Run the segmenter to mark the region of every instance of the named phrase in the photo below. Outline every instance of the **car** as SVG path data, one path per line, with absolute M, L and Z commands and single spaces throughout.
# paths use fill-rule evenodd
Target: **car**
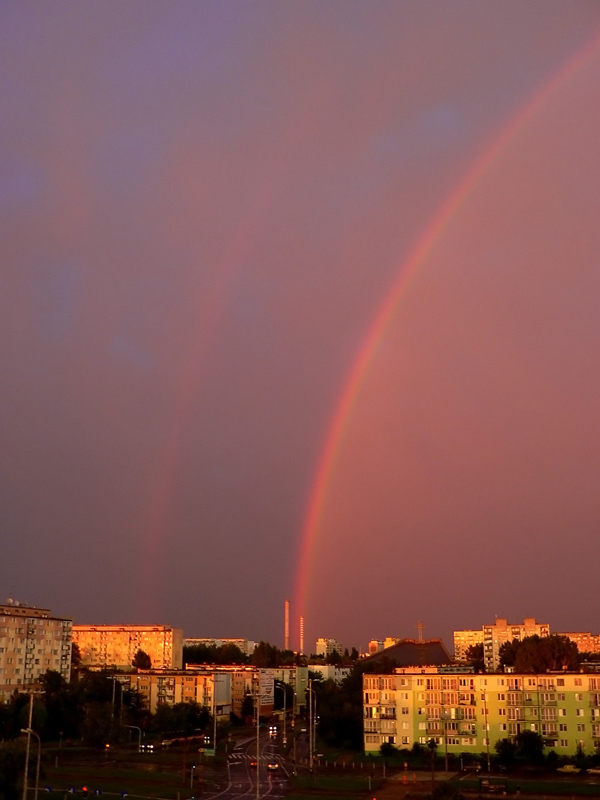
M 270 771 L 277 771 L 279 768 L 279 763 L 278 763 L 274 761 L 267 763 L 267 770 Z
M 575 765 L 571 764 L 567 764 L 558 768 L 557 771 L 564 774 L 576 774 L 580 772 L 580 768 Z
M 254 758 L 253 760 L 251 760 L 249 764 L 250 768 L 256 769 L 257 767 L 257 762 Z
M 587 769 L 587 773 L 589 774 L 600 775 L 600 767 L 592 767 Z
M 305 727 L 303 727 L 300 729 L 301 733 L 305 733 L 307 732 L 307 728 Z

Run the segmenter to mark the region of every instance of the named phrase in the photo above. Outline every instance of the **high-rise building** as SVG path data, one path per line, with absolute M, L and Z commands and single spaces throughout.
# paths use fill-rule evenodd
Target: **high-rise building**
M 318 638 L 316 642 L 316 655 L 326 657 L 335 652 L 339 653 L 340 657 L 343 653 L 343 646 L 333 638 Z
M 493 625 L 484 625 L 481 631 L 454 631 L 455 658 L 462 660 L 468 646 L 482 643 L 484 648 L 484 662 L 487 671 L 494 671 L 498 669 L 499 663 L 499 651 L 503 644 L 514 639 L 520 640 L 528 636 L 537 635 L 541 637 L 550 635 L 550 626 L 546 623 L 537 623 L 535 618 L 525 618 L 523 624 L 509 624 L 506 619 L 497 618 Z
M 35 687 L 40 677 L 48 670 L 59 672 L 66 681 L 70 680 L 72 619 L 53 617 L 48 609 L 37 608 L 14 602 L 10 602 L 5 605 L 0 605 L 0 700 L 9 698 L 14 691 L 25 691 Z
M 182 669 L 183 631 L 169 626 L 145 625 L 73 625 L 73 640 L 79 647 L 82 665 L 92 668 L 104 668 L 131 669 L 133 660 L 138 650 L 144 651 L 150 658 L 153 669 Z

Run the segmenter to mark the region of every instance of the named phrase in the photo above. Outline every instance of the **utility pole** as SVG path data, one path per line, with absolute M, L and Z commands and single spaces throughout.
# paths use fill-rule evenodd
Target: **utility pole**
M 27 800 L 28 778 L 28 767 L 30 751 L 33 705 L 33 701 L 34 695 L 32 690 L 30 694 L 29 713 L 27 731 L 28 731 L 27 740 L 25 762 L 25 769 L 23 783 L 23 800 Z

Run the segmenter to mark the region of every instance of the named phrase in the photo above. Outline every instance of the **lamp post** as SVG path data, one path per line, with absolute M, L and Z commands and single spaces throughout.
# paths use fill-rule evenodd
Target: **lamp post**
M 132 725 L 125 725 L 124 727 L 137 730 L 138 732 L 138 750 L 141 751 L 141 736 L 142 732 L 140 727 Z
M 487 692 L 483 692 L 484 710 L 484 727 L 486 738 L 487 772 L 490 773 L 491 769 L 490 760 L 489 737 L 488 713 L 487 706 Z
M 315 732 L 315 717 L 316 695 L 315 691 L 312 687 L 312 679 L 309 679 L 308 683 L 309 703 L 309 767 L 311 775 L 313 770 L 314 748 Z
M 190 789 L 193 789 L 194 777 L 194 772 L 196 767 L 195 764 L 192 764 L 191 768 L 190 783 Z
M 260 796 L 260 731 L 259 727 L 260 691 L 260 672 L 259 670 L 257 677 L 255 700 L 256 724 L 256 761 L 257 759 L 256 768 L 256 800 L 259 800 Z
M 32 735 L 36 737 L 38 744 L 38 752 L 36 772 L 36 780 L 35 785 L 34 800 L 37 800 L 38 796 L 39 782 L 40 765 L 41 753 L 41 740 L 39 735 L 30 727 L 25 729 L 21 729 L 21 733 L 26 733 L 28 736 L 28 750 L 29 746 L 30 736 Z
M 24 729 L 28 734 L 25 759 L 25 767 L 23 783 L 23 800 L 27 800 L 28 776 L 28 769 L 30 749 L 33 703 L 33 692 L 30 692 L 30 697 L 28 721 L 28 725 L 27 729 Z
M 287 702 L 286 698 L 287 694 L 287 685 L 284 681 L 276 680 L 274 682 L 282 688 L 283 692 L 283 745 L 287 744 L 286 718 L 287 714 Z

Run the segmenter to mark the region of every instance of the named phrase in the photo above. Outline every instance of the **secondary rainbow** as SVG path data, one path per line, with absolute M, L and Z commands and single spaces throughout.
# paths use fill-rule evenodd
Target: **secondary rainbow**
M 314 561 L 320 527 L 329 487 L 344 436 L 362 387 L 367 379 L 374 355 L 379 344 L 384 338 L 414 277 L 437 245 L 456 214 L 491 166 L 552 96 L 596 55 L 600 46 L 600 35 L 596 35 L 593 39 L 551 77 L 544 85 L 509 121 L 484 149 L 436 213 L 400 268 L 366 335 L 347 378 L 331 420 L 319 459 L 301 532 L 294 605 L 299 614 L 305 615 L 311 568 Z

